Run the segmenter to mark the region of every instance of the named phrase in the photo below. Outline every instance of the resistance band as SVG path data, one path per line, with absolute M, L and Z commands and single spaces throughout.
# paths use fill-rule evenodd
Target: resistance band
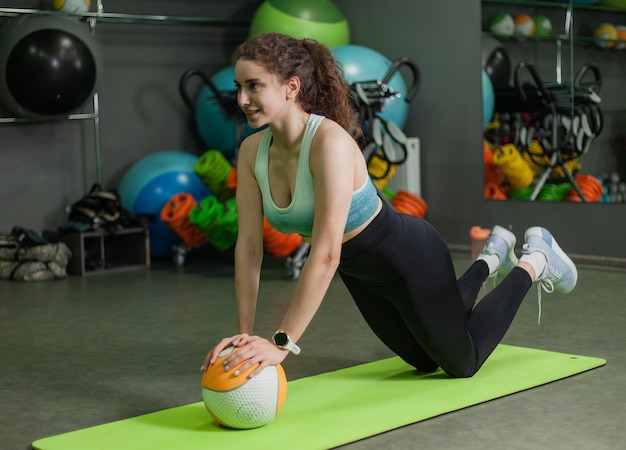
M 493 162 L 503 173 L 513 189 L 517 189 L 529 186 L 533 183 L 534 174 L 522 157 L 516 146 L 512 144 L 505 144 L 497 148 L 493 155 Z

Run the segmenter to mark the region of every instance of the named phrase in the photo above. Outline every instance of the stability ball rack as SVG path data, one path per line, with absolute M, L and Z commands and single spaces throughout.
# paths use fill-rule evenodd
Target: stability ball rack
M 250 27 L 250 20 L 226 18 L 186 16 L 156 15 L 133 14 L 105 12 L 103 0 L 96 0 L 95 12 L 62 12 L 49 10 L 14 8 L 0 8 L 0 17 L 16 17 L 22 15 L 30 15 L 71 16 L 79 18 L 87 22 L 91 34 L 95 35 L 97 22 L 108 23 L 179 25 L 186 26 L 227 26 Z M 82 121 L 89 120 L 93 121 L 94 129 L 94 148 L 96 167 L 96 182 L 102 185 L 102 160 L 99 95 L 97 89 L 92 94 L 91 105 L 91 111 L 75 113 L 60 117 L 0 117 L 0 125 L 5 124 L 47 122 L 54 120 L 77 120 Z

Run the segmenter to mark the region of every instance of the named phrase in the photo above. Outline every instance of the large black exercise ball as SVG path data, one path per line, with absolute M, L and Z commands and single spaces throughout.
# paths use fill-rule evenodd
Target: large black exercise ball
M 502 43 L 496 39 L 488 36 L 482 36 L 482 67 L 487 73 L 495 89 L 509 87 L 512 70 L 511 62 L 508 54 L 502 45 Z
M 73 18 L 30 15 L 23 15 L 10 20 L 0 31 L 0 102 L 11 111 L 20 116 L 55 116 L 66 115 L 79 108 L 89 100 L 96 87 L 101 65 L 101 51 L 95 38 L 91 35 L 88 25 Z

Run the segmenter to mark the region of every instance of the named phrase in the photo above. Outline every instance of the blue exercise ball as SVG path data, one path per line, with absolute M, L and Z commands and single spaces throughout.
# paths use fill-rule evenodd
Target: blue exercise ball
M 483 130 L 485 130 L 488 124 L 489 124 L 494 113 L 495 105 L 495 94 L 494 90 L 493 85 L 489 76 L 485 69 L 482 69 L 482 103 L 483 125 Z
M 382 81 L 389 71 L 393 62 L 377 51 L 364 46 L 351 44 L 336 47 L 332 49 L 335 58 L 342 67 L 346 81 L 350 84 L 369 81 Z M 384 120 L 393 122 L 402 129 L 406 123 L 410 104 L 406 102 L 407 86 L 400 72 L 396 72 L 388 82 L 388 86 L 400 95 L 387 98 L 380 115 Z
M 171 197 L 179 193 L 187 193 L 192 195 L 195 200 L 199 201 L 213 194 L 196 174 L 193 168 L 200 157 L 189 153 L 177 150 L 164 150 L 152 154 L 141 159 L 131 166 L 120 183 L 118 190 L 124 207 L 134 213 L 151 215 L 153 220 L 149 221 L 151 257 L 159 259 L 173 256 L 173 247 L 182 244 L 182 239 L 161 220 L 160 215 L 161 211 Z

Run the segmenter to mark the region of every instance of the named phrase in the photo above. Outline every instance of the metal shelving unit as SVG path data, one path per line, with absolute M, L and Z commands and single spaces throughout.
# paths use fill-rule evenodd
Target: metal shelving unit
M 488 16 L 485 12 L 506 12 L 512 15 L 519 14 L 540 15 L 549 16 L 554 26 L 549 34 L 537 36 L 533 35 L 527 36 L 519 34 L 501 34 L 492 32 L 483 27 L 482 34 L 499 40 L 509 48 L 519 45 L 537 60 L 540 53 L 545 55 L 552 51 L 551 45 L 555 45 L 554 64 L 544 64 L 543 68 L 546 72 L 554 68 L 555 82 L 549 84 L 563 87 L 560 98 L 564 100 L 565 108 L 572 111 L 570 118 L 574 119 L 575 99 L 585 98 L 581 93 L 575 94 L 575 85 L 592 90 L 595 83 L 598 90 L 603 81 L 599 75 L 590 83 L 578 83 L 574 62 L 581 54 L 595 62 L 586 64 L 596 66 L 596 54 L 601 61 L 600 52 L 606 52 L 606 43 L 624 43 L 619 39 L 611 39 L 595 36 L 591 23 L 626 21 L 626 9 L 604 6 L 595 4 L 587 5 L 563 1 L 482 0 L 483 12 L 483 26 Z M 605 122 L 603 118 L 609 115 L 615 116 L 626 114 L 623 104 L 613 101 L 611 109 L 603 109 L 599 116 L 601 125 L 598 132 L 604 128 Z M 540 188 L 548 175 L 547 169 L 536 184 L 536 188 L 529 199 L 534 201 Z M 558 136 L 556 124 L 551 123 L 552 136 Z M 572 179 L 571 185 L 578 191 L 581 199 L 586 201 Z M 608 173 L 608 169 L 602 168 L 603 172 L 596 173 Z M 619 60 L 612 57 L 609 62 Z M 588 147 L 580 155 L 586 154 Z M 617 93 L 615 84 L 612 89 Z M 608 99 L 612 100 L 609 92 Z M 609 170 L 614 170 L 612 166 Z
M 226 18 L 185 16 L 132 14 L 105 12 L 103 0 L 96 0 L 95 5 L 96 12 L 75 12 L 69 13 L 50 10 L 10 8 L 0 8 L 0 17 L 16 17 L 22 15 L 47 15 L 51 16 L 76 17 L 85 21 L 90 28 L 91 35 L 96 35 L 96 23 L 112 23 L 135 24 L 194 26 L 226 26 L 245 27 L 249 26 L 249 20 Z M 0 124 L 47 122 L 54 120 L 92 120 L 94 127 L 94 149 L 96 165 L 96 181 L 102 185 L 102 154 L 100 134 L 100 109 L 98 92 L 93 92 L 91 111 L 72 114 L 64 117 L 0 117 Z
M 569 54 L 571 64 L 570 73 L 574 73 L 573 61 L 574 59 L 574 45 L 596 43 L 601 41 L 608 42 L 622 42 L 618 40 L 611 40 L 601 39 L 591 36 L 580 36 L 574 34 L 574 20 L 577 11 L 581 12 L 590 11 L 626 14 L 626 9 L 619 9 L 605 6 L 577 4 L 566 2 L 546 1 L 518 0 L 482 0 L 482 4 L 491 4 L 507 6 L 530 8 L 532 7 L 557 10 L 562 10 L 564 13 L 563 32 L 544 36 L 530 36 L 504 35 L 483 31 L 484 35 L 489 36 L 506 41 L 513 41 L 518 40 L 542 42 L 556 42 L 555 68 L 556 76 L 555 80 L 558 84 L 563 82 L 563 43 L 568 44 L 570 55 Z

